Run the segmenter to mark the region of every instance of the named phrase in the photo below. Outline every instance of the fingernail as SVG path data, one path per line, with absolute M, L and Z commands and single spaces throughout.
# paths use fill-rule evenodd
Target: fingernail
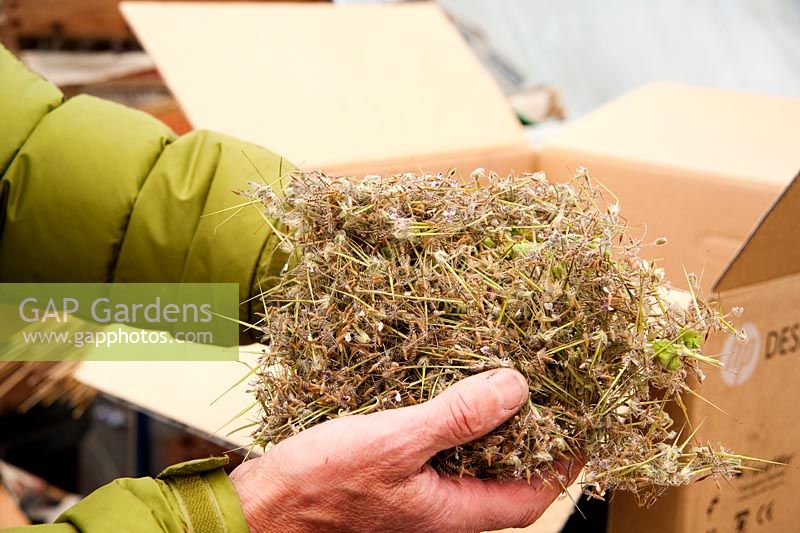
M 489 376 L 489 381 L 499 394 L 501 401 L 502 407 L 507 410 L 512 410 L 518 408 L 527 399 L 528 393 L 528 386 L 522 375 L 515 371 L 507 369 L 500 369 Z

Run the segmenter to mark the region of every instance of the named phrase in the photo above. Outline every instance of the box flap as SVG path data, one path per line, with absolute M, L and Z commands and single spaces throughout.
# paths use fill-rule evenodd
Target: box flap
M 419 159 L 425 155 L 450 154 L 527 145 L 522 129 L 502 93 L 442 11 L 433 2 L 391 6 L 311 4 L 123 2 L 122 11 L 195 127 L 220 131 L 266 147 L 305 167 L 330 168 L 390 160 Z
M 569 124 L 550 137 L 542 146 L 542 155 L 545 159 L 551 151 L 557 150 L 580 154 L 595 154 L 609 159 L 622 160 L 651 167 L 667 168 L 721 178 L 729 182 L 738 180 L 783 189 L 797 170 L 800 159 L 797 135 L 791 135 L 800 119 L 800 99 L 722 90 L 667 83 L 650 83 L 632 91 Z
M 720 292 L 797 273 L 800 273 L 800 218 L 800 174 L 798 174 L 786 189 L 765 214 L 742 246 L 723 271 L 714 286 L 714 292 Z

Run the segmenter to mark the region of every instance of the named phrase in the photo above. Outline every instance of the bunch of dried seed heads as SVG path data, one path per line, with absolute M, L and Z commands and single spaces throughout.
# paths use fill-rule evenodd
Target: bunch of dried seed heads
M 413 405 L 428 400 L 463 377 L 497 367 L 514 367 L 528 379 L 531 397 L 514 418 L 483 438 L 438 454 L 431 462 L 442 473 L 515 479 L 549 475 L 554 460 L 581 455 L 588 462 L 582 479 L 587 493 L 601 498 L 610 488 L 633 491 L 646 504 L 667 487 L 686 484 L 707 475 L 732 476 L 740 466 L 740 456 L 695 441 L 691 428 L 675 427 L 666 409 L 669 404 L 679 405 L 693 378 L 703 378 L 701 366 L 721 363 L 699 352 L 705 336 L 714 329 L 737 333 L 723 314 L 702 300 L 695 277 L 687 276 L 693 292 L 690 306 L 672 304 L 664 271 L 639 254 L 665 242 L 662 238 L 643 245 L 624 224 L 614 198 L 581 169 L 570 184 L 553 184 L 541 173 L 501 178 L 478 169 L 467 180 L 451 174 L 335 177 L 316 172 L 291 174 L 284 194 L 276 195 L 270 186 L 256 186 L 245 194 L 258 204 L 280 242 L 275 256 L 287 259 L 279 279 L 263 292 L 264 311 L 259 323 L 266 349 L 252 386 L 262 410 L 254 440 L 265 447 L 331 418 Z

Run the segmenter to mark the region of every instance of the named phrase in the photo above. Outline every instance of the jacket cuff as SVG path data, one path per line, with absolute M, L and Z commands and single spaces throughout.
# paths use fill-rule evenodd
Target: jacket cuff
M 177 501 L 189 531 L 249 532 L 249 530 L 238 496 L 233 485 L 222 467 L 228 463 L 228 457 L 214 457 L 206 459 L 189 461 L 168 467 L 156 478 L 165 482 Z

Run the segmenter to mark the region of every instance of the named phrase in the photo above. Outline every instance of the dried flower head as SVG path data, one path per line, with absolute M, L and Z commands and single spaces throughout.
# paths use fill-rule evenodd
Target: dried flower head
M 290 191 L 280 200 L 263 186 L 244 194 L 263 202 L 267 214 L 283 222 L 282 247 L 291 253 L 280 281 L 263 294 L 264 314 L 259 323 L 269 349 L 257 369 L 254 392 L 263 410 L 255 438 L 260 445 L 275 443 L 313 425 L 336 417 L 422 403 L 467 375 L 499 367 L 516 367 L 530 382 L 530 398 L 516 417 L 485 437 L 437 455 L 431 463 L 442 472 L 483 477 L 529 478 L 549 472 L 553 460 L 581 454 L 588 461 L 583 482 L 588 493 L 601 497 L 611 488 L 634 491 L 646 502 L 666 487 L 685 484 L 710 474 L 734 475 L 740 460 L 724 450 L 693 444 L 691 435 L 677 433 L 664 407 L 688 389 L 688 379 L 702 376 L 700 365 L 719 365 L 718 360 L 700 354 L 702 341 L 710 330 L 736 331 L 717 310 L 701 300 L 695 277 L 689 277 L 695 301 L 686 309 L 670 302 L 662 268 L 637 256 L 640 244 L 622 222 L 617 202 L 611 203 L 583 169 L 570 184 L 553 184 L 541 173 L 500 178 L 479 168 L 466 183 L 453 174 L 369 176 L 361 180 L 310 173 L 290 175 Z

